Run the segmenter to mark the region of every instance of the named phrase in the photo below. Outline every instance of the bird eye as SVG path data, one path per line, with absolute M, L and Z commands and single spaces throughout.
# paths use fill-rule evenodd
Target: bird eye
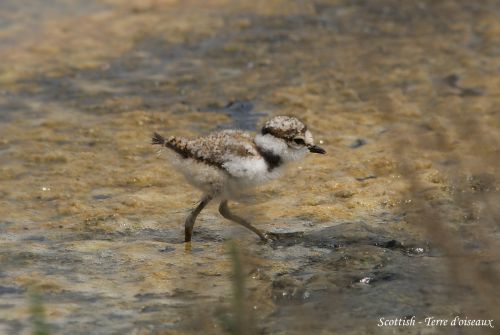
M 300 138 L 295 138 L 294 141 L 296 144 L 301 145 L 305 145 L 305 143 L 304 139 Z

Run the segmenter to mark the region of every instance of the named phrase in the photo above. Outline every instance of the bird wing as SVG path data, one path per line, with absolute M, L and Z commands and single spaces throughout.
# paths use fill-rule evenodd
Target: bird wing
M 224 164 L 236 159 L 241 159 L 254 157 L 259 155 L 255 145 L 253 137 L 249 134 L 241 131 L 231 130 L 225 130 L 219 132 L 213 133 L 207 136 L 189 140 L 182 138 L 171 137 L 165 142 L 165 146 L 171 148 L 184 158 L 192 158 L 198 161 L 226 170 Z

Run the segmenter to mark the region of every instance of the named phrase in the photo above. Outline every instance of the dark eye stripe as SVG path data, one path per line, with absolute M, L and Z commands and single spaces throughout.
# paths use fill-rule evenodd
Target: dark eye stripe
M 305 141 L 303 139 L 299 138 L 295 138 L 294 141 L 295 143 L 301 145 L 305 145 Z

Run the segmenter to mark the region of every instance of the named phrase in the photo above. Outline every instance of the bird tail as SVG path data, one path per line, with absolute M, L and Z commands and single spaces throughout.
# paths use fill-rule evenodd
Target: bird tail
M 162 147 L 165 143 L 165 138 L 157 133 L 155 132 L 152 138 L 152 140 L 151 144 L 154 145 L 162 145 Z

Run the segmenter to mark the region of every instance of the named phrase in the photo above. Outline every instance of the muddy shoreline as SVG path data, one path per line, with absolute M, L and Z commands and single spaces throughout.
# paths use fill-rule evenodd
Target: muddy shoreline
M 450 328 L 377 328 L 379 317 L 495 317 L 498 311 L 496 283 L 500 266 L 498 249 L 499 133 L 500 5 L 494 1 L 338 1 L 185 1 L 55 0 L 48 3 L 6 1 L 0 5 L 0 181 L 0 334 L 28 334 L 33 329 L 32 292 L 39 294 L 51 334 L 212 334 L 231 333 L 234 316 L 235 276 L 229 241 L 235 241 L 240 252 L 246 296 L 244 305 L 253 334 L 349 333 L 449 333 Z M 269 115 L 294 115 L 305 121 L 329 154 L 291 166 L 283 178 L 252 191 L 231 206 L 261 229 L 276 233 L 274 242 L 259 245 L 254 236 L 222 219 L 213 204 L 199 217 L 190 251 L 183 245 L 183 220 L 199 196 L 149 143 L 152 132 L 190 137 L 232 127 L 255 131 Z M 490 329 L 462 329 L 487 333 Z

